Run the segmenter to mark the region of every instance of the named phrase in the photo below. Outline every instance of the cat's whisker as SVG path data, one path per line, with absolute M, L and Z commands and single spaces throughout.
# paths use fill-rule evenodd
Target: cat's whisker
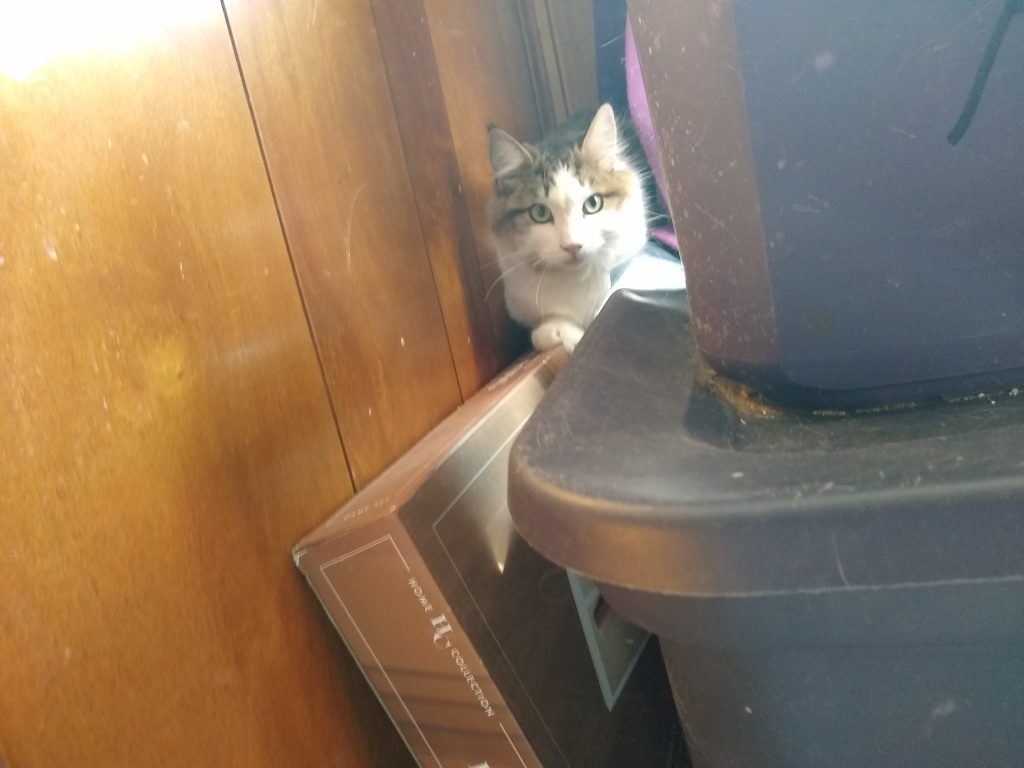
M 488 300 L 491 293 L 498 283 L 502 281 L 505 276 L 529 263 L 528 259 L 524 259 L 523 261 L 502 272 L 492 283 L 485 294 L 485 302 Z
M 538 312 L 542 312 L 540 304 L 540 293 L 544 278 L 546 276 L 550 263 L 545 261 L 542 273 L 537 283 L 535 300 L 536 298 L 536 305 Z
M 492 266 L 496 264 L 511 263 L 530 260 L 534 255 L 529 251 L 523 251 L 523 252 L 507 254 L 502 257 L 498 257 L 487 261 L 480 261 L 481 266 Z

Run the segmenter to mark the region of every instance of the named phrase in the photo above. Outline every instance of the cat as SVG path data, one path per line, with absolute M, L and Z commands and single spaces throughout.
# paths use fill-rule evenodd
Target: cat
M 592 115 L 580 114 L 534 144 L 521 143 L 499 128 L 491 126 L 488 132 L 489 153 L 494 179 L 489 215 L 509 314 L 516 321 L 530 328 L 533 347 L 542 351 L 561 345 L 571 353 L 611 291 L 611 271 L 638 253 L 649 239 L 644 167 L 632 158 L 610 104 L 604 104 Z

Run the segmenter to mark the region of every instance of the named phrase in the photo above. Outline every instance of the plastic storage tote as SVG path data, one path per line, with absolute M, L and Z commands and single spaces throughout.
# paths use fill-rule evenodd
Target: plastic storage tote
M 1019 397 L 987 398 L 849 417 L 774 409 L 739 395 L 727 398 L 698 356 L 682 294 L 619 292 L 608 303 L 512 447 L 509 491 L 512 516 L 525 538 L 549 559 L 596 580 L 613 609 L 659 636 L 695 768 L 1020 768 L 1024 763 L 1024 406 Z
M 841 407 L 1008 390 L 1024 382 L 1024 4 L 1019 0 L 715 0 L 631 0 L 630 9 L 667 190 L 685 265 L 698 348 L 716 369 L 751 385 L 780 402 L 811 407 Z

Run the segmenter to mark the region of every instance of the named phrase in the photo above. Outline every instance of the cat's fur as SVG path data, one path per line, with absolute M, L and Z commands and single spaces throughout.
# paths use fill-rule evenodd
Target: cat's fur
M 612 270 L 642 250 L 648 236 L 644 183 L 641 171 L 629 159 L 610 105 L 602 105 L 590 121 L 587 114 L 571 121 L 535 145 L 520 143 L 503 130 L 492 127 L 488 135 L 495 187 L 488 211 L 504 285 L 506 305 L 512 318 L 530 328 L 533 346 L 541 351 L 561 344 L 571 352 L 610 292 Z M 587 213 L 584 207 L 595 208 L 594 195 L 600 196 L 600 210 Z

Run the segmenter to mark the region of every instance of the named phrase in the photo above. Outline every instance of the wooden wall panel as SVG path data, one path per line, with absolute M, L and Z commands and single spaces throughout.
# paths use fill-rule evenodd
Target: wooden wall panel
M 461 403 L 461 397 L 436 290 L 397 131 L 369 0 L 227 0 L 225 4 L 292 254 L 357 487 L 369 481 Z
M 454 145 L 449 118 L 422 0 L 372 0 L 372 6 L 421 227 L 426 239 L 463 397 L 472 395 L 499 371 L 499 357 L 470 218 L 470 210 Z
M 21 45 L 0 50 L 0 722 L 6 761 L 15 768 L 217 766 L 408 766 L 404 750 L 288 558 L 292 543 L 352 494 L 345 462 L 277 218 L 221 9 L 215 0 L 191 0 L 130 13 L 128 3 L 89 3 L 82 14 L 0 10 L 0 27 Z M 368 182 L 362 200 L 343 198 L 345 209 L 384 203 Z M 419 373 L 444 378 L 428 359 Z M 363 248 L 372 237 L 353 223 Z M 411 330 L 410 347 L 427 331 Z
M 498 279 L 501 273 L 496 263 L 486 213 L 486 203 L 490 195 L 492 179 L 487 150 L 486 131 L 488 123 L 495 123 L 520 138 L 537 139 L 541 133 L 541 110 L 530 75 L 531 65 L 519 4 L 505 0 L 431 0 L 426 6 L 426 18 L 434 48 L 451 131 L 469 211 L 501 360 L 506 362 L 523 350 L 528 341 L 508 320 Z

